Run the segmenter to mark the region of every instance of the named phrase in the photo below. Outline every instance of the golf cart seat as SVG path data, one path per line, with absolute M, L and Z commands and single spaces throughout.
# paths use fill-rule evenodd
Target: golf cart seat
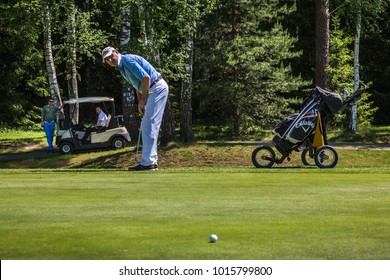
M 108 130 L 110 124 L 111 118 L 111 114 L 108 114 L 107 117 L 106 126 Z

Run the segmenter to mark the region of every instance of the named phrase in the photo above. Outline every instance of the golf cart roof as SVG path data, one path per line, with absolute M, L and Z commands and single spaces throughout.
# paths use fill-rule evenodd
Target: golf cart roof
M 75 98 L 64 101 L 64 104 L 70 104 L 87 103 L 93 103 L 110 102 L 114 102 L 114 98 L 108 97 L 82 97 L 80 98 Z

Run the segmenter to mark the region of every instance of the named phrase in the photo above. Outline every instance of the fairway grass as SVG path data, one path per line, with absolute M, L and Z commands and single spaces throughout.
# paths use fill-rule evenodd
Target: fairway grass
M 390 168 L 340 168 L 332 170 L 321 170 L 317 168 L 292 168 L 261 170 L 243 167 L 239 168 L 186 168 L 134 174 L 125 171 L 101 170 L 0 170 L 0 259 L 103 259 L 126 259 L 135 260 L 160 259 L 169 260 L 234 259 L 390 259 Z M 217 234 L 219 239 L 217 243 L 209 243 L 210 234 Z

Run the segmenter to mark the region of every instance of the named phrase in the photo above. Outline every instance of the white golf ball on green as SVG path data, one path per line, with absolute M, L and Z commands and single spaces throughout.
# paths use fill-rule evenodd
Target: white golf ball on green
M 214 243 L 215 242 L 218 240 L 218 236 L 216 234 L 212 234 L 211 236 L 210 234 L 210 242 Z

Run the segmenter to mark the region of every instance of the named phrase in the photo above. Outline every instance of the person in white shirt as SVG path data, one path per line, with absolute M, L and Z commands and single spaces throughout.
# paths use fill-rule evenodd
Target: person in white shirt
M 97 106 L 96 109 L 96 113 L 98 114 L 98 118 L 97 122 L 96 127 L 106 127 L 107 123 L 107 116 L 100 107 L 101 106 Z
M 82 143 L 87 143 L 87 140 L 92 131 L 99 131 L 103 132 L 106 127 L 107 123 L 107 116 L 103 111 L 100 106 L 96 106 L 96 112 L 98 115 L 98 119 L 96 125 L 89 128 L 87 130 L 82 140 Z

